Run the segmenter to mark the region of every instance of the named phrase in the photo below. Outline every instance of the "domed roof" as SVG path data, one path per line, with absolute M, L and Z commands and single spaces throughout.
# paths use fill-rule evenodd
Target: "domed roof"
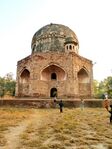
M 76 39 L 75 41 L 73 37 L 67 37 L 65 40 L 65 44 L 70 43 L 74 43 L 75 45 L 79 44 L 76 42 Z
M 75 41 L 74 42 L 76 46 L 77 44 L 79 47 L 79 43 L 76 35 L 69 27 L 59 24 L 51 24 L 53 23 L 50 24 L 45 26 L 38 30 L 34 35 L 32 39 L 31 47 L 32 49 L 32 53 L 37 52 L 42 52 L 53 51 L 57 51 L 64 52 L 65 50 L 64 45 L 66 42 L 67 37 L 68 38 L 73 40 L 71 42 Z

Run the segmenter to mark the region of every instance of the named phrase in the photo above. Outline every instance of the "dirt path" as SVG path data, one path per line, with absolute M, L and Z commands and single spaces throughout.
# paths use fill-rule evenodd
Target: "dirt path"
M 5 137 L 7 141 L 7 142 L 6 146 L 5 146 L 0 149 L 13 149 L 11 148 L 16 149 L 17 145 L 18 147 L 19 141 L 19 135 L 23 132 L 24 132 L 26 128 L 29 124 L 29 121 L 26 121 L 26 120 L 22 122 L 17 126 L 9 129 L 7 133 L 6 132 Z
M 96 112 L 90 109 L 86 109 L 81 113 L 79 109 L 65 109 L 64 113 L 60 114 L 58 110 L 41 110 L 33 109 L 32 113 L 28 118 L 23 120 L 19 125 L 14 127 L 10 127 L 9 130 L 4 133 L 4 136 L 8 143 L 4 146 L 0 147 L 0 149 L 19 149 L 36 148 L 41 144 L 40 148 L 44 147 L 49 149 L 52 148 L 57 145 L 57 149 L 62 147 L 66 149 L 79 149 L 83 148 L 87 149 L 91 148 L 92 149 L 107 149 L 109 143 L 112 147 L 111 140 L 112 138 L 110 133 L 112 129 L 111 129 L 110 125 L 105 127 L 106 121 L 101 125 L 103 121 L 101 116 L 101 118 L 98 116 L 101 115 L 100 111 L 96 111 Z M 104 117 L 103 115 L 103 119 L 107 118 L 107 117 L 106 113 Z M 33 143 L 33 147 L 31 146 Z M 96 114 L 98 113 L 99 115 Z M 103 131 L 104 133 L 101 132 Z M 24 137 L 27 136 L 26 138 Z
M 37 124 L 37 120 L 40 121 L 38 120 L 42 118 L 38 116 L 40 115 L 37 115 L 36 111 L 34 111 L 34 113 L 27 119 L 21 122 L 18 126 L 14 127 L 12 127 L 5 133 L 5 137 L 7 141 L 6 145 L 2 147 L 0 147 L 0 149 L 17 149 L 15 148 L 19 147 L 20 139 L 21 138 L 19 138 L 21 134 L 25 131 L 28 126 L 35 121 L 36 121 Z

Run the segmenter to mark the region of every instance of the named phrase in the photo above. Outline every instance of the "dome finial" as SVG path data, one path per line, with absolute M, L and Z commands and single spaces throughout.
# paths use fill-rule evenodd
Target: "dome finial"
M 53 25 L 53 23 L 50 23 L 50 25 Z

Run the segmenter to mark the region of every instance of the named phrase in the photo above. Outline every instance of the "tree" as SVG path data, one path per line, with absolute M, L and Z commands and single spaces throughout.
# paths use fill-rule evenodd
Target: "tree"
M 104 85 L 102 81 L 100 82 L 99 82 L 96 80 L 94 80 L 94 97 L 97 98 L 102 98 L 102 96 L 104 92 Z
M 105 84 L 105 88 L 107 93 L 110 99 L 111 97 L 112 99 L 112 77 L 110 76 L 108 77 L 106 77 L 108 78 L 104 80 Z
M 0 77 L 0 97 L 3 97 L 4 95 L 4 79 Z
M 13 78 L 13 74 L 12 73 L 8 73 L 4 76 L 6 77 L 1 78 L 3 77 L 0 77 L 0 96 L 3 97 L 5 95 L 14 96 L 15 94 L 15 90 L 16 82 Z
M 103 93 L 104 94 L 108 94 L 108 97 L 111 98 L 112 98 L 112 77 L 110 76 L 108 77 L 102 81 L 100 82 L 99 82 L 96 80 L 94 80 L 94 97 L 97 98 L 102 98 Z

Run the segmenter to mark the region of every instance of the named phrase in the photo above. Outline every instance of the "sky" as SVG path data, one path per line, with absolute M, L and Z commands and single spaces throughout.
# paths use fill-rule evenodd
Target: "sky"
M 44 26 L 51 23 L 62 24 L 68 27 L 74 31 L 78 38 L 79 42 L 79 55 L 80 55 L 90 60 L 92 60 L 93 64 L 93 78 L 96 80 L 101 81 L 108 77 L 108 76 L 112 76 L 112 57 L 111 53 L 112 47 L 112 0 L 0 0 L 0 76 L 2 77 L 11 72 L 16 79 L 16 75 L 17 61 L 18 61 L 26 57 L 31 54 L 31 43 L 34 33 Z

